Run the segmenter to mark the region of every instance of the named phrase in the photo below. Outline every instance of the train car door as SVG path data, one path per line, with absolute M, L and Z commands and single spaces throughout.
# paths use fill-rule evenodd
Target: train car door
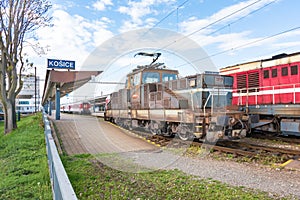
M 280 100 L 280 93 L 279 95 L 276 91 L 278 90 L 275 88 L 278 88 L 280 84 L 280 74 L 281 72 L 279 67 L 277 66 L 272 66 L 270 70 L 271 70 L 270 76 L 270 81 L 271 81 L 269 89 L 272 92 L 270 92 L 272 96 L 272 101 L 270 101 L 274 104 L 275 104 L 277 100 L 278 101 L 279 98 Z
M 298 63 L 293 63 L 291 64 L 290 65 L 290 88 L 291 88 L 290 90 L 292 94 L 292 103 L 299 103 L 300 101 L 299 96 L 300 98 L 300 94 L 295 92 L 297 91 L 297 89 L 300 85 L 299 71 L 299 67 Z
M 131 108 L 134 109 L 140 109 L 141 104 L 140 103 L 141 98 L 140 94 L 141 78 L 141 71 L 130 76 L 130 86 L 131 104 Z
M 281 86 L 275 87 L 275 92 L 279 94 L 279 98 L 276 98 L 275 101 L 276 101 L 275 104 L 282 104 L 291 103 L 293 100 L 293 94 L 289 91 L 291 87 L 291 82 L 290 80 L 292 76 L 291 75 L 290 66 L 287 64 L 283 65 L 282 65 L 277 69 L 280 69 L 281 76 L 280 78 L 279 85 Z

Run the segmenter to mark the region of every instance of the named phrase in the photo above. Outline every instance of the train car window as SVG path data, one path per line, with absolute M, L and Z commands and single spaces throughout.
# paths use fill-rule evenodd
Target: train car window
M 277 69 L 272 69 L 272 77 L 277 77 Z
M 264 70 L 264 78 L 269 78 L 269 70 Z
M 298 73 L 298 66 L 296 65 L 292 66 L 291 67 L 291 75 L 297 75 Z
M 142 79 L 142 83 L 154 83 L 159 82 L 160 78 L 160 76 L 158 72 L 144 72 L 143 75 Z
M 288 68 L 287 67 L 283 67 L 281 70 L 282 76 L 287 76 L 288 74 Z
M 176 74 L 172 74 L 164 73 L 162 75 L 162 81 L 165 82 L 169 81 L 176 80 Z

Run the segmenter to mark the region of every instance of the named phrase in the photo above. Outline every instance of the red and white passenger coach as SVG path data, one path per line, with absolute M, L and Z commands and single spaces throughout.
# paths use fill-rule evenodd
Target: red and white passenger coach
M 232 103 L 246 109 L 245 110 L 251 115 L 251 124 L 252 128 L 269 131 L 272 131 L 287 134 L 300 135 L 300 62 L 300 52 L 290 54 L 280 54 L 268 59 L 264 59 L 231 66 L 220 69 L 220 73 L 223 75 L 231 75 L 234 79 Z

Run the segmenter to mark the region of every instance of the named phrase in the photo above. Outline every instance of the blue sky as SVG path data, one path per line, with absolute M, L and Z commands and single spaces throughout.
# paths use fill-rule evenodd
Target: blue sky
M 240 63 L 269 57 L 281 53 L 291 53 L 300 51 L 300 28 L 268 39 L 266 38 L 291 29 L 300 27 L 300 0 L 294 0 L 122 0 L 69 0 L 65 1 L 59 0 L 52 0 L 53 7 L 51 11 L 53 27 L 39 29 L 36 33 L 37 41 L 30 41 L 34 44 L 39 43 L 42 54 L 38 55 L 33 49 L 27 48 L 28 54 L 41 73 L 46 71 L 46 58 L 52 58 L 76 61 L 77 66 L 82 66 L 89 55 L 106 41 L 115 36 L 143 28 L 163 28 L 184 35 L 196 42 L 207 54 L 217 69 Z

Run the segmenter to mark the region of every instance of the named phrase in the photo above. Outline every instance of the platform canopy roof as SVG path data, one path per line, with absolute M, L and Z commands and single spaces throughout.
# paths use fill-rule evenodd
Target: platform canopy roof
M 89 81 L 90 81 L 93 76 L 96 76 L 103 72 L 101 71 L 58 71 L 51 69 L 53 70 L 47 70 L 42 100 L 42 105 L 44 105 L 49 98 L 53 101 L 55 99 L 56 87 L 59 83 L 60 89 L 60 93 L 61 97 L 62 97 L 80 87 Z

